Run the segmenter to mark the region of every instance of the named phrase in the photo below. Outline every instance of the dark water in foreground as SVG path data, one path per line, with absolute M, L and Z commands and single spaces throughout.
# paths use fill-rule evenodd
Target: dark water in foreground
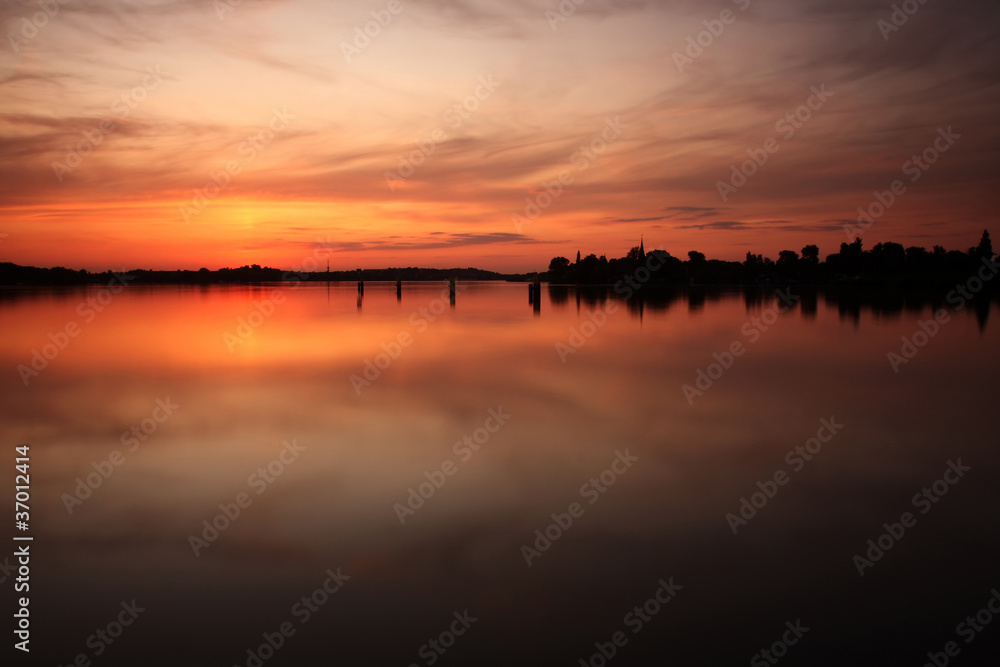
M 81 654 L 95 665 L 223 665 L 278 665 L 602 665 L 601 646 L 611 665 L 922 665 L 953 640 L 953 665 L 986 665 L 1000 653 L 1000 621 L 986 605 L 999 586 L 997 413 L 1000 325 L 982 304 L 955 310 L 935 330 L 931 303 L 907 298 L 874 306 L 838 297 L 803 297 L 786 311 L 772 290 L 691 292 L 627 303 L 606 293 L 545 288 L 536 314 L 522 285 L 462 284 L 453 307 L 440 285 L 412 284 L 398 301 L 392 285 L 369 285 L 362 304 L 353 285 L 288 287 L 128 288 L 110 298 L 99 291 L 4 293 L 0 301 L 0 441 L 7 471 L 0 485 L 4 506 L 13 506 L 14 446 L 30 444 L 30 529 L 3 531 L 8 536 L 31 534 L 31 658 L 30 664 L 69 665 Z M 887 357 L 922 328 L 934 331 L 896 373 Z M 3 583 L 4 637 L 13 636 L 13 574 Z M 859 574 L 859 560 L 888 529 L 901 537 L 881 537 L 885 553 Z M 28 371 L 34 350 L 52 357 L 36 375 Z M 279 649 L 258 651 L 268 634 Z

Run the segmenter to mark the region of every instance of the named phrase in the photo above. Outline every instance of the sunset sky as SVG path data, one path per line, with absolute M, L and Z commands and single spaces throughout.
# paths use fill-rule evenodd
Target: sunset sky
M 224 267 L 255 263 L 291 269 L 325 245 L 333 269 L 398 266 L 475 267 L 504 271 L 544 270 L 553 256 L 581 252 L 622 256 L 643 235 L 647 244 L 683 257 L 692 248 L 722 259 L 742 259 L 748 250 L 769 255 L 815 242 L 825 257 L 848 239 L 842 227 L 899 178 L 908 188 L 864 234 L 865 248 L 882 241 L 966 249 L 996 222 L 1000 201 L 1000 6 L 993 0 L 907 2 L 914 15 L 896 14 L 889 0 L 719 0 L 714 2 L 619 0 L 434 0 L 332 2 L 264 0 L 35 0 L 0 3 L 0 262 L 91 269 Z M 771 139 L 778 148 L 740 188 L 721 194 L 718 183 Z M 953 138 L 925 171 L 903 166 L 950 129 Z M 807 121 L 775 125 L 811 100 Z M 561 171 L 566 182 L 551 200 L 543 183 L 558 183 Z M 599 149 L 588 157 L 575 151 L 591 144 Z M 529 217 L 526 200 L 543 206 Z M 820 103 L 811 89 L 832 93 Z

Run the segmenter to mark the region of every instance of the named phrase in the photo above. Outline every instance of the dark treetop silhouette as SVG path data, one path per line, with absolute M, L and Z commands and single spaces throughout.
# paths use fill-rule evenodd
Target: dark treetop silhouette
M 621 258 L 611 259 L 591 254 L 584 257 L 578 252 L 574 263 L 564 257 L 555 257 L 539 277 L 552 283 L 571 284 L 614 284 L 621 279 L 634 276 L 641 267 L 648 267 L 650 275 L 642 284 L 680 285 L 689 284 L 720 285 L 792 284 L 831 285 L 884 285 L 904 287 L 942 287 L 973 274 L 985 263 L 992 266 L 994 254 L 988 231 L 984 230 L 979 244 L 965 252 L 934 246 L 932 250 L 890 242 L 878 243 L 870 250 L 864 250 L 860 236 L 851 243 L 842 243 L 839 252 L 821 261 L 818 245 L 805 245 L 800 252 L 782 250 L 776 261 L 748 251 L 744 262 L 707 259 L 702 252 L 690 251 L 686 262 L 663 250 L 646 251 L 642 242 Z M 303 272 L 287 271 L 255 265 L 236 268 L 165 271 L 136 269 L 120 272 L 130 275 L 132 284 L 196 284 L 301 281 L 347 281 L 444 280 L 454 277 L 460 280 L 533 280 L 536 274 L 507 274 L 472 268 L 457 269 L 399 268 Z M 111 272 L 96 273 L 59 267 L 49 268 L 26 267 L 0 261 L 0 285 L 76 285 L 106 282 L 113 277 Z
M 839 253 L 828 255 L 822 263 L 817 245 L 806 245 L 800 253 L 790 250 L 781 250 L 777 262 L 748 251 L 744 262 L 705 259 L 705 255 L 696 251 L 689 251 L 686 262 L 663 250 L 645 251 L 643 244 L 632 248 L 624 258 L 609 259 L 591 254 L 581 258 L 578 251 L 574 264 L 564 257 L 553 258 L 544 277 L 553 283 L 574 284 L 613 284 L 624 278 L 633 277 L 644 266 L 650 271 L 649 279 L 638 281 L 647 284 L 696 284 L 739 285 L 796 283 L 818 285 L 844 284 L 931 287 L 946 286 L 977 272 L 984 262 L 991 266 L 995 256 L 988 231 L 984 230 L 980 243 L 966 252 L 945 249 L 936 244 L 931 252 L 916 246 L 907 247 L 893 242 L 878 243 L 870 250 L 864 250 L 860 236 L 851 243 L 842 243 Z

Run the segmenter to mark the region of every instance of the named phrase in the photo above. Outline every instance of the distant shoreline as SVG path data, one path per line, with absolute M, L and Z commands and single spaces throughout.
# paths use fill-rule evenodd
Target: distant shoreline
M 101 284 L 125 275 L 129 284 L 195 285 L 311 282 L 398 281 L 441 281 L 453 278 L 464 281 L 492 281 L 523 282 L 531 280 L 535 274 L 505 274 L 473 268 L 431 269 L 413 267 L 399 268 L 304 272 L 286 270 L 255 265 L 231 269 L 207 270 L 156 270 L 134 269 L 96 273 L 59 267 L 49 268 L 28 267 L 9 263 L 0 263 L 0 286 L 65 286 Z
M 886 288 L 961 288 L 966 283 L 971 292 L 997 293 L 1000 281 L 993 279 L 1000 271 L 988 230 L 984 230 L 979 243 L 966 252 L 934 246 L 932 250 L 890 242 L 877 243 L 871 250 L 864 250 L 860 236 L 821 261 L 818 245 L 806 245 L 801 252 L 782 250 L 777 261 L 748 251 L 744 262 L 709 259 L 699 252 L 689 250 L 687 262 L 663 250 L 645 250 L 642 240 L 622 258 L 576 254 L 576 262 L 561 256 L 552 258 L 547 271 L 511 274 L 472 268 L 437 269 L 413 267 L 324 271 L 290 271 L 253 264 L 235 268 L 187 270 L 155 270 L 135 269 L 97 273 L 60 267 L 46 268 L 28 267 L 0 261 L 0 286 L 64 286 L 100 284 L 116 281 L 122 284 L 209 285 L 314 282 L 429 282 L 446 281 L 545 282 L 551 285 L 606 286 L 624 294 L 652 286 L 795 286 Z

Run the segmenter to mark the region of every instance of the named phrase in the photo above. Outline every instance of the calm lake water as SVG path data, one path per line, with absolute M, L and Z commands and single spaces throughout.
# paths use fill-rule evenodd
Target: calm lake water
M 953 664 L 981 665 L 1000 651 L 1000 621 L 987 606 L 999 582 L 997 415 L 1000 324 L 986 303 L 956 309 L 942 297 L 865 299 L 800 293 L 789 308 L 773 288 L 655 293 L 626 300 L 610 291 L 544 287 L 536 311 L 523 284 L 460 284 L 453 305 L 443 284 L 368 285 L 361 301 L 353 284 L 127 288 L 114 296 L 99 289 L 0 292 L 0 436 L 8 465 L 2 484 L 4 502 L 13 504 L 14 446 L 30 444 L 31 654 L 36 664 L 69 665 L 81 654 L 95 665 L 765 665 L 922 665 L 955 641 Z M 889 363 L 916 334 L 911 360 Z M 931 326 L 935 307 L 947 311 L 949 321 Z M 3 608 L 15 608 L 9 574 Z M 979 612 L 979 631 L 958 625 Z

